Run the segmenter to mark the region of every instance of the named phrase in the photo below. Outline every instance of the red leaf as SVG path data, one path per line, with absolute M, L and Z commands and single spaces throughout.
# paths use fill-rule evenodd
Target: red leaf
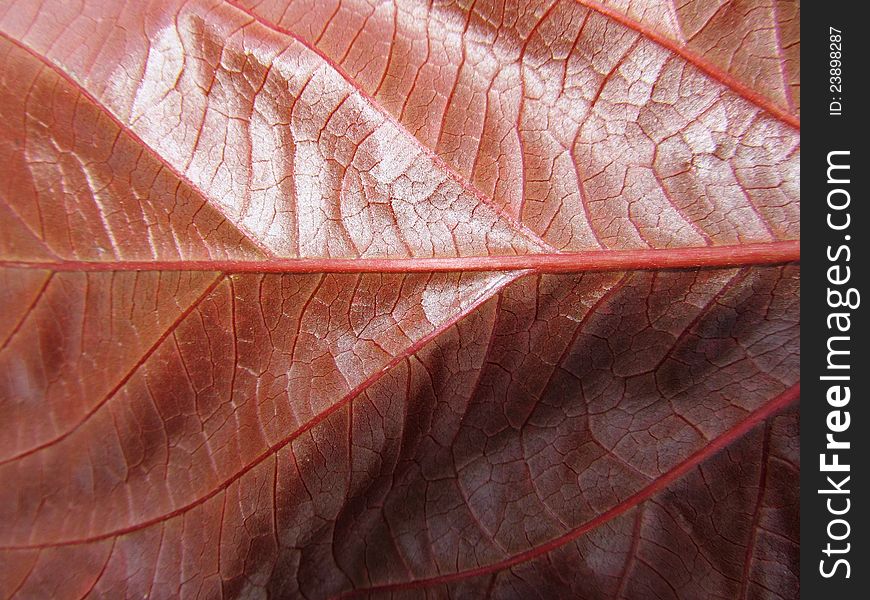
M 350 595 L 630 598 L 797 597 L 799 285 L 799 8 L 798 4 L 629 2 L 475 3 L 469 8 L 409 3 L 190 0 L 135 3 L 17 0 L 0 9 L 0 417 L 8 425 L 0 436 L 0 590 L 4 597 L 326 597 Z

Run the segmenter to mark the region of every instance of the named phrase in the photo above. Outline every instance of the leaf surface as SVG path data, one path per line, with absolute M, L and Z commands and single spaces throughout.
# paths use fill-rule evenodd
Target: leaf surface
M 0 434 L 0 590 L 4 597 L 381 597 L 792 598 L 798 593 L 799 137 L 799 4 L 545 1 L 531 4 L 321 3 L 206 0 L 134 2 L 16 0 L 0 7 L 0 415 L 8 426 Z

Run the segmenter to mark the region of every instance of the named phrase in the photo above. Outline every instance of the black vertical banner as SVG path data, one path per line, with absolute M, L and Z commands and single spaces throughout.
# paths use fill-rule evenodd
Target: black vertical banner
M 870 414 L 866 407 L 870 369 L 866 303 L 870 303 L 866 284 L 870 261 L 867 239 L 870 222 L 866 181 L 870 176 L 865 145 L 868 98 L 864 79 L 870 59 L 870 37 L 858 12 L 863 3 L 835 2 L 811 2 L 803 5 L 801 40 L 801 109 L 802 131 L 801 190 L 802 333 L 801 338 L 801 589 L 803 598 L 861 599 L 870 597 L 870 533 L 867 528 L 870 439 Z

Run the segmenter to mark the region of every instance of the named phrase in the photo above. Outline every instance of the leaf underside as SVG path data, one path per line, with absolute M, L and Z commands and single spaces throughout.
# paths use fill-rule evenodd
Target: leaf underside
M 257 598 L 398 597 L 585 598 L 798 598 L 799 348 L 799 3 L 790 1 L 558 0 L 517 4 L 279 0 L 156 0 L 152 2 L 8 0 L 0 9 L 0 417 L 0 591 L 3 597 Z

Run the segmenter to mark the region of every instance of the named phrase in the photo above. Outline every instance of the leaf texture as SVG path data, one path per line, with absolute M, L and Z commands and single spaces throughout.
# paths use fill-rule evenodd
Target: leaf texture
M 0 584 L 3 597 L 310 598 L 349 597 L 796 598 L 798 594 L 799 200 L 799 3 L 558 0 L 527 3 L 342 2 L 205 0 L 136 2 L 8 0 L 0 10 L 0 416 Z

